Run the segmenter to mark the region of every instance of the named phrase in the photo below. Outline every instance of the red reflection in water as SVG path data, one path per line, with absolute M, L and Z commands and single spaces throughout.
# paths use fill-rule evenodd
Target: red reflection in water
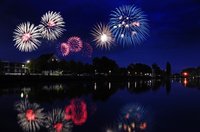
M 129 119 L 130 115 L 128 112 L 125 117 L 127 119 Z
M 57 123 L 54 125 L 54 129 L 56 129 L 56 132 L 61 132 L 63 127 L 63 124 L 61 123 Z
M 184 86 L 187 86 L 188 82 L 187 78 L 184 78 L 184 82 L 183 80 Z
M 28 109 L 26 112 L 26 116 L 25 114 L 27 120 L 30 121 L 36 120 L 35 119 L 35 114 L 33 110 L 32 109 Z
M 72 110 L 71 105 L 70 105 L 66 107 L 65 112 L 65 118 L 67 121 L 72 119 L 72 112 L 71 108 Z
M 140 124 L 140 128 L 141 130 L 145 130 L 147 128 L 147 124 L 148 123 L 144 122 Z
M 70 105 L 66 107 L 65 112 L 65 119 L 68 120 L 72 120 L 75 125 L 82 125 L 86 122 L 88 114 L 87 111 L 87 107 L 86 103 L 82 100 L 78 99 L 73 99 L 72 101 L 71 99 Z

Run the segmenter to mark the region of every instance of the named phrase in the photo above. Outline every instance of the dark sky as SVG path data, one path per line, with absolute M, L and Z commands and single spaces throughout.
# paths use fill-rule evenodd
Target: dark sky
M 121 66 L 126 66 L 130 63 L 144 63 L 150 65 L 155 62 L 163 68 L 168 60 L 172 65 L 173 71 L 177 72 L 184 68 L 194 66 L 200 66 L 200 60 L 199 62 L 200 52 L 200 0 L 47 0 L 40 1 L 38 0 L 0 0 L 0 59 L 11 61 L 25 61 L 28 59 L 37 57 L 40 55 L 45 53 L 56 52 L 55 45 L 65 40 L 70 36 L 80 36 L 84 41 L 92 42 L 92 37 L 90 34 L 92 27 L 97 23 L 102 22 L 107 23 L 109 20 L 109 16 L 110 12 L 121 5 L 134 4 L 142 9 L 148 16 L 150 28 L 150 36 L 143 44 L 125 48 L 120 47 L 114 48 L 109 51 L 103 51 L 99 49 L 94 49 L 94 56 L 107 56 L 110 58 L 115 60 Z M 66 23 L 66 27 L 67 31 L 56 41 L 52 42 L 46 41 L 42 41 L 42 46 L 36 51 L 29 53 L 23 53 L 19 51 L 14 47 L 13 36 L 13 32 L 17 25 L 23 22 L 29 21 L 37 25 L 40 21 L 40 17 L 49 10 L 60 12 Z M 85 61 L 90 60 L 77 55 L 66 58 L 67 59 L 71 59 L 73 58 Z

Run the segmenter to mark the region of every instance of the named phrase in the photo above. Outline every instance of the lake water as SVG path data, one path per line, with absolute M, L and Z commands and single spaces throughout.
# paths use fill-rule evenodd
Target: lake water
M 0 90 L 0 119 L 0 132 L 32 131 L 56 131 L 58 132 L 62 130 L 77 132 L 147 132 L 200 132 L 200 127 L 199 123 L 200 117 L 200 82 L 197 80 L 190 80 L 184 79 L 182 80 L 168 80 L 164 81 L 160 80 L 149 80 L 147 81 L 141 80 L 126 82 L 70 82 L 53 84 L 33 84 L 29 85 L 17 84 L 2 84 Z M 37 127 L 38 124 L 41 128 Z

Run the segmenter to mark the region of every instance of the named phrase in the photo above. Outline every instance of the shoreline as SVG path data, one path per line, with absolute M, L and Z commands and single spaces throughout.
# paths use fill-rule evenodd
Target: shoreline
M 35 83 L 40 82 L 57 82 L 74 81 L 121 81 L 138 80 L 146 80 L 155 79 L 153 78 L 148 76 L 117 76 L 113 75 L 109 76 L 56 76 L 38 75 L 14 75 L 16 76 L 10 75 L 0 75 L 0 82 L 21 82 L 26 83 L 31 82 Z M 163 79 L 161 78 L 154 78 L 156 79 Z

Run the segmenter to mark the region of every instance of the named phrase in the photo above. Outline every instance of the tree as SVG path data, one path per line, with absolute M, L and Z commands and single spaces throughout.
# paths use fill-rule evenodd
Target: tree
M 0 75 L 3 74 L 3 63 L 0 59 Z
M 64 61 L 66 60 L 61 60 L 58 64 L 58 68 L 64 72 L 66 73 L 69 72 L 69 66 L 68 62 Z
M 93 74 L 94 72 L 94 67 L 93 66 L 89 64 L 85 64 L 84 67 L 84 72 L 86 73 Z
M 145 64 L 137 63 L 135 64 L 131 64 L 127 67 L 129 68 L 127 68 L 130 73 L 131 74 L 137 76 L 143 76 L 148 73 L 150 73 L 148 74 L 152 73 L 152 71 L 151 67 Z
M 42 55 L 36 59 L 32 60 L 31 60 L 29 65 L 30 67 L 30 71 L 32 72 L 41 73 L 43 71 L 49 71 L 58 70 L 59 68 L 58 61 L 54 55 L 55 54 L 44 54 L 46 55 Z
M 157 77 L 162 76 L 163 72 L 160 67 L 156 64 L 152 64 L 152 77 Z
M 200 67 L 197 67 L 197 75 L 200 76 Z
M 118 72 L 117 73 L 118 75 L 123 76 L 127 76 L 127 69 L 125 68 L 119 68 Z
M 166 64 L 166 75 L 167 77 L 171 76 L 171 65 L 168 61 Z
M 95 71 L 96 69 L 98 73 L 109 73 L 109 71 L 113 73 L 115 72 L 113 71 L 117 71 L 119 68 L 115 61 L 112 60 L 107 58 L 108 57 L 104 57 L 100 58 L 94 58 L 93 60 L 93 64 Z
M 185 68 L 187 69 L 183 69 L 181 73 L 182 76 L 184 74 L 182 73 L 187 73 L 188 75 L 186 76 L 193 77 L 194 77 L 198 75 L 198 69 L 197 71 L 198 67 L 197 69 L 195 68 Z
M 71 60 L 70 62 L 69 60 L 69 64 L 68 62 L 70 72 L 75 73 L 77 73 L 77 66 L 75 61 Z

